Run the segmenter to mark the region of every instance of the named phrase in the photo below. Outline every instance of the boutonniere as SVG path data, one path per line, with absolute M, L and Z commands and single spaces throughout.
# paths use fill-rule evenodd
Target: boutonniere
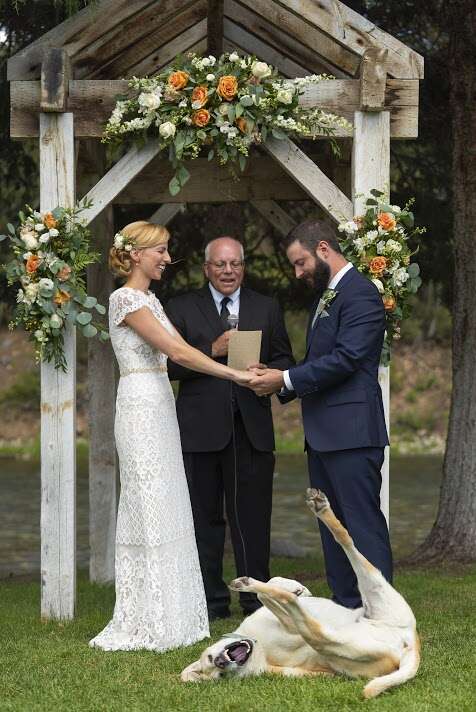
M 311 327 L 313 327 L 318 317 L 319 318 L 324 318 L 329 316 L 329 313 L 326 308 L 330 305 L 337 295 L 339 293 L 333 289 L 326 289 L 318 303 Z

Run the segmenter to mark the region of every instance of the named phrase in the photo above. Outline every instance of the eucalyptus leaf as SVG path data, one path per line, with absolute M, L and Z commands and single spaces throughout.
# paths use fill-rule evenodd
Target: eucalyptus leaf
M 238 118 L 243 114 L 244 108 L 242 104 L 241 103 L 237 103 L 235 106 L 235 114 L 236 118 Z
M 281 130 L 276 128 L 272 128 L 272 135 L 277 139 L 282 140 L 286 138 L 286 134 L 282 131 Z
M 90 313 L 86 312 L 80 312 L 76 318 L 76 322 L 81 325 L 87 325 L 92 320 L 92 316 Z
M 236 113 L 235 112 L 235 107 L 233 104 L 229 104 L 228 107 L 228 113 L 227 111 L 228 118 L 230 123 L 233 123 L 235 120 Z
M 170 180 L 169 185 L 169 191 L 172 196 L 173 196 L 177 195 L 180 191 L 181 190 L 181 186 L 176 176 L 175 176 Z
M 420 269 L 418 264 L 416 263 L 411 263 L 408 267 L 407 272 L 408 270 L 408 274 L 412 277 L 417 277 L 420 273 Z
M 385 194 L 381 191 L 376 189 L 371 189 L 370 192 L 373 196 L 377 197 L 377 198 Z
M 107 342 L 110 338 L 110 336 L 108 332 L 106 331 L 101 331 L 99 335 L 100 340 L 103 342 Z
M 190 172 L 182 165 L 177 169 L 176 176 L 179 183 L 181 187 L 189 180 L 190 176 Z
M 4 241 L 7 237 L 6 235 L 0 235 L 0 242 Z
M 96 304 L 95 307 L 94 307 L 99 314 L 104 315 L 106 312 L 106 310 L 104 306 L 100 304 Z
M 242 154 L 239 154 L 238 159 L 240 168 L 242 172 L 245 170 L 246 165 L 247 161 L 246 157 Z
M 239 104 L 243 107 L 248 107 L 253 105 L 254 104 L 253 99 L 251 96 L 245 96 L 240 98 L 240 100 Z
M 213 159 L 214 155 L 214 151 L 212 148 L 208 153 L 208 161 L 211 161 Z
M 15 230 L 12 224 L 10 223 L 7 224 L 7 229 L 13 237 L 14 235 L 15 237 Z
M 378 205 L 378 201 L 372 198 L 368 198 L 366 201 L 366 205 L 371 205 L 375 206 Z
M 87 325 L 83 327 L 82 331 L 83 335 L 87 338 L 91 338 L 95 336 L 98 332 L 98 330 L 91 324 L 87 324 Z
M 84 299 L 83 304 L 85 308 L 90 309 L 96 306 L 97 302 L 97 298 L 90 296 L 88 296 Z

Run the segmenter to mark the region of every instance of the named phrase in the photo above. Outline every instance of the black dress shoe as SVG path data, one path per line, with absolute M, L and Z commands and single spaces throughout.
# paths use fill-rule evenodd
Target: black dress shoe
M 210 610 L 208 613 L 209 622 L 215 621 L 216 620 L 230 618 L 231 614 L 229 610 L 217 611 Z

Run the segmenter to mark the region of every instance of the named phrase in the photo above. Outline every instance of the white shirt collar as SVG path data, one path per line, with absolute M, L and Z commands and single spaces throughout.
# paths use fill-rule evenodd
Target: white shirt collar
M 330 281 L 328 285 L 328 289 L 335 289 L 342 278 L 353 266 L 351 262 L 347 262 L 346 265 L 339 270 Z
M 224 295 L 220 292 L 209 282 L 209 287 L 217 309 L 220 313 L 222 299 L 226 296 L 232 301 L 228 303 L 228 308 L 231 313 L 237 313 L 239 310 L 239 300 L 241 287 L 240 287 L 232 293 L 230 295 Z

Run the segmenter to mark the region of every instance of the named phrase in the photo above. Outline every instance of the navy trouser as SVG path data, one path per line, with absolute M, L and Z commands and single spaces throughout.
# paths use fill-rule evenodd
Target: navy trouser
M 392 555 L 388 529 L 385 518 L 380 508 L 381 469 L 384 457 L 384 448 L 362 448 L 331 452 L 317 452 L 307 445 L 307 451 L 311 486 L 321 490 L 325 493 L 336 516 L 348 530 L 357 549 L 375 566 L 379 569 L 387 580 L 391 583 L 393 570 Z M 336 542 L 327 528 L 319 520 L 319 525 L 324 555 L 327 579 L 334 601 L 349 608 L 356 608 L 362 605 L 355 574 L 341 546 Z

